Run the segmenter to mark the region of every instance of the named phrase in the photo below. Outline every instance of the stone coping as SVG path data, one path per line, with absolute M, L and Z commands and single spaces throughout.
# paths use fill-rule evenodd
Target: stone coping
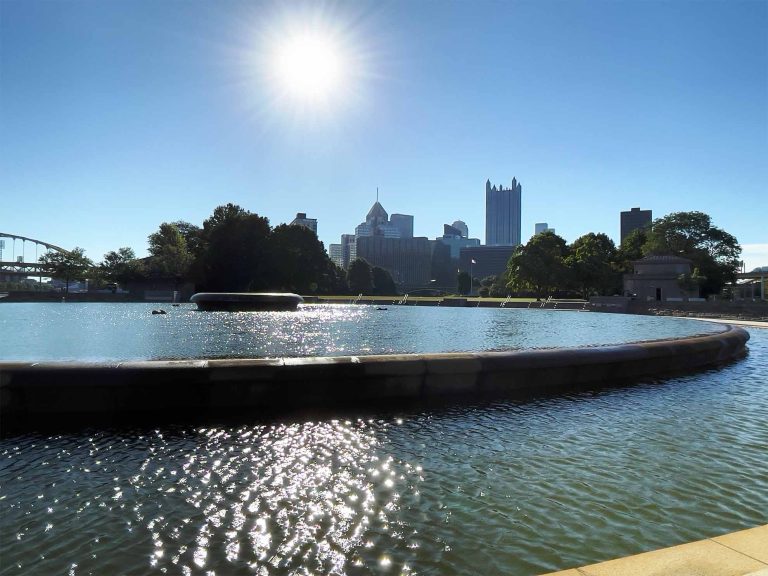
M 672 575 L 719 576 L 768 576 L 768 524 L 758 527 L 668 548 L 562 571 L 550 573 L 544 576 L 668 576 Z
M 726 324 L 735 326 L 739 326 L 768 329 L 768 321 L 756 320 L 745 320 L 731 319 L 715 318 L 695 316 L 690 316 L 686 317 L 679 317 L 682 318 L 691 319 L 715 323 Z
M 298 409 L 393 406 L 411 402 L 458 397 L 472 398 L 558 390 L 634 380 L 696 370 L 724 363 L 743 355 L 749 334 L 739 327 L 725 326 L 721 332 L 684 338 L 607 346 L 486 352 L 257 359 L 209 359 L 91 363 L 69 362 L 0 362 L 0 434 L 42 426 L 75 422 L 154 422 L 181 417 L 195 420 L 243 414 L 251 417 Z

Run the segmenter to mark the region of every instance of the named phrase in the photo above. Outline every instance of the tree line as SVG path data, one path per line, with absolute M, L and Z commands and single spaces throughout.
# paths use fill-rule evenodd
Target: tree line
M 735 237 L 713 225 L 711 217 L 701 212 L 677 212 L 655 220 L 650 227 L 633 231 L 618 247 L 604 233 L 587 233 L 570 244 L 553 232 L 546 232 L 535 235 L 524 245 L 519 246 L 509 260 L 506 271 L 497 277 L 486 278 L 481 281 L 480 295 L 501 296 L 511 293 L 526 293 L 541 297 L 571 292 L 585 298 L 594 295 L 622 294 L 623 275 L 633 272 L 632 262 L 653 255 L 674 255 L 692 260 L 692 272 L 678 277 L 678 282 L 685 291 L 699 290 L 702 296 L 720 293 L 724 286 L 735 281 L 741 249 Z
M 137 258 L 132 248 L 124 247 L 108 252 L 99 264 L 86 257 L 83 248 L 75 248 L 67 253 L 50 252 L 40 257 L 40 262 L 51 266 L 50 276 L 64 281 L 67 292 L 71 281 L 88 279 L 97 286 L 124 286 L 151 279 L 172 279 L 178 284 L 193 282 L 198 291 L 276 291 L 306 294 L 348 294 L 351 284 L 355 293 L 397 293 L 389 271 L 371 266 L 363 260 L 355 261 L 348 274 L 331 260 L 314 232 L 304 227 L 282 224 L 272 228 L 266 218 L 230 203 L 216 208 L 200 227 L 185 221 L 164 222 L 148 238 L 148 258 Z

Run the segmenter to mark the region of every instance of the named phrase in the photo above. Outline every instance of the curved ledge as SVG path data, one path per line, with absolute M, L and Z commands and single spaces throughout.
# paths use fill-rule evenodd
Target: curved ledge
M 721 364 L 743 355 L 749 336 L 745 330 L 728 325 L 721 333 L 670 340 L 663 340 L 611 346 L 492 352 L 258 359 L 150 361 L 93 364 L 81 363 L 24 363 L 0 362 L 0 432 L 5 433 L 80 420 L 86 423 L 123 421 L 130 422 L 216 417 L 247 413 L 251 416 L 290 409 L 364 405 L 376 407 L 385 402 L 397 403 L 458 396 L 504 395 L 517 392 L 571 389 L 579 386 L 632 381 L 637 379 L 697 370 Z
M 289 293 L 238 293 L 218 292 L 216 293 L 196 293 L 190 298 L 190 302 L 197 304 L 199 310 L 206 311 L 277 311 L 296 310 L 299 304 L 304 301 L 303 297 L 297 294 Z

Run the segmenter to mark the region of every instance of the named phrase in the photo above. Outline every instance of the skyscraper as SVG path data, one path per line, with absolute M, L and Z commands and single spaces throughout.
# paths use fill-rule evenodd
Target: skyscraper
M 450 248 L 450 257 L 454 259 L 459 259 L 460 248 L 468 246 L 480 246 L 480 240 L 476 238 L 472 239 L 468 238 L 468 228 L 464 222 L 460 221 L 455 221 L 453 225 L 444 224 L 444 235 L 435 239 Z
M 505 189 L 501 185 L 492 187 L 489 179 L 486 183 L 486 246 L 515 246 L 521 243 L 521 186 L 514 177 L 511 188 Z
M 342 268 L 347 269 L 350 263 L 355 260 L 357 256 L 356 251 L 356 236 L 353 234 L 341 234 L 342 258 Z
M 652 219 L 652 210 L 641 210 L 638 206 L 628 211 L 622 211 L 620 217 L 620 237 L 621 243 L 633 230 L 644 228 L 651 225 Z
M 328 251 L 330 259 L 340 268 L 345 268 L 344 264 L 343 253 L 343 249 L 342 244 L 337 244 L 331 243 L 329 247 Z
M 289 225 L 296 225 L 305 227 L 311 230 L 317 235 L 317 219 L 307 218 L 306 213 L 297 213 L 296 218 Z
M 535 230 L 534 235 L 545 232 L 549 231 L 553 233 L 555 233 L 555 229 L 548 226 L 548 223 L 544 222 L 546 223 L 535 223 Z
M 400 238 L 413 238 L 413 229 L 414 219 L 413 215 L 397 214 L 395 213 L 390 216 L 390 224 L 396 227 L 400 232 Z
M 357 226 L 355 230 L 356 237 L 382 236 L 390 238 L 398 238 L 402 237 L 400 228 L 394 223 L 390 221 L 388 214 L 381 204 L 377 200 L 368 213 L 366 217 L 366 221 Z M 410 227 L 412 238 L 412 216 L 410 216 Z M 404 219 L 409 218 L 407 215 L 399 215 Z M 401 220 L 401 224 L 407 227 L 407 223 Z

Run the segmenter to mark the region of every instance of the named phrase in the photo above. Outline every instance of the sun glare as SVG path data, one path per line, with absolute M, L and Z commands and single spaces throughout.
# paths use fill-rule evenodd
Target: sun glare
M 342 90 L 345 70 L 342 52 L 331 36 L 310 32 L 303 32 L 283 39 L 276 45 L 272 59 L 273 76 L 281 92 L 299 101 L 313 103 L 326 101 Z

